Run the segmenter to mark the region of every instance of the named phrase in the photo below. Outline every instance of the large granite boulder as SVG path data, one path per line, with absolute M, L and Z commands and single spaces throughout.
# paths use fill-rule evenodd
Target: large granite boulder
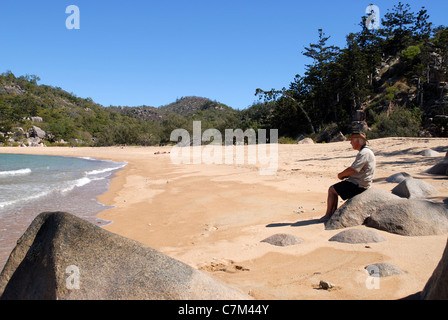
M 416 293 L 403 298 L 403 300 L 448 300 L 448 242 L 441 259 L 439 263 L 435 269 L 432 275 L 428 280 L 425 286 L 422 291 Z
M 30 137 L 44 139 L 46 137 L 46 133 L 40 128 L 36 126 L 33 126 L 28 130 Z
M 448 152 L 447 152 L 443 160 L 432 167 L 426 171 L 426 173 L 436 175 L 448 175 Z
M 399 196 L 403 198 L 414 199 L 424 199 L 436 194 L 437 190 L 430 184 L 424 181 L 419 179 L 415 179 L 411 177 L 408 177 L 401 182 L 394 188 L 392 189 L 392 193 Z
M 325 226 L 327 230 L 333 230 L 356 226 L 365 224 L 364 225 L 400 235 L 409 236 L 420 236 L 444 234 L 448 233 L 448 212 L 445 205 L 421 199 L 411 199 L 401 198 L 386 191 L 378 189 L 372 188 L 368 190 L 344 203 L 334 214 Z
M 448 300 L 448 242 L 447 245 L 440 261 L 438 265 L 431 276 L 420 295 L 420 299 L 431 300 Z
M 92 300 L 105 299 L 109 300 L 128 299 L 142 300 L 147 299 L 155 300 L 162 299 L 170 300 L 183 299 L 189 300 L 250 299 L 250 297 L 177 260 L 171 258 L 145 245 L 107 231 L 73 215 L 57 212 L 59 213 L 42 213 L 34 220 L 20 239 L 11 254 L 0 276 L 0 299 L 29 299 Z
M 376 212 L 378 208 L 386 205 L 384 204 L 401 198 L 388 192 L 380 189 L 372 188 L 347 201 L 340 207 L 336 211 L 331 218 L 326 224 L 326 230 L 333 230 L 363 225 L 367 218 Z
M 377 211 L 368 218 L 365 223 L 367 226 L 383 230 L 388 232 L 405 236 L 423 236 L 448 234 L 448 214 L 445 205 L 425 200 L 409 200 L 403 199 L 394 201 L 377 209 Z
M 411 175 L 405 172 L 400 172 L 402 173 L 399 173 L 392 175 L 387 178 L 386 179 L 387 182 L 394 183 L 400 183 L 404 180 L 408 178 L 413 177 Z

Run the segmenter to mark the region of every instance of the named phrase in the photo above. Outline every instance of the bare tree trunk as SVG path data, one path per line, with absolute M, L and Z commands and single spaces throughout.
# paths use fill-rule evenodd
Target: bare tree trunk
M 285 87 L 284 89 L 280 91 L 276 90 L 266 91 L 259 89 L 256 90 L 256 95 L 264 95 L 266 101 L 266 99 L 270 100 L 273 99 L 275 100 L 278 95 L 281 95 L 290 99 L 294 101 L 303 113 L 305 116 L 309 124 L 311 130 L 314 135 L 315 131 L 315 130 L 313 125 L 311 119 L 306 111 L 303 107 L 300 102 L 299 102 L 291 96 L 287 94 Z
M 297 105 L 304 114 L 309 124 L 311 130 L 314 135 L 315 131 L 315 130 L 311 120 L 307 113 L 303 107 L 297 100 L 290 96 L 285 93 L 284 92 L 284 96 L 288 97 L 289 98 L 295 102 L 296 102 Z

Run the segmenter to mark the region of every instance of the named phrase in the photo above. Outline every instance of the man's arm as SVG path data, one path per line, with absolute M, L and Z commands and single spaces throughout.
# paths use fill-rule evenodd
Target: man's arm
M 341 180 L 342 180 L 348 177 L 356 172 L 356 170 L 350 167 L 346 169 L 345 170 L 338 174 L 338 178 Z

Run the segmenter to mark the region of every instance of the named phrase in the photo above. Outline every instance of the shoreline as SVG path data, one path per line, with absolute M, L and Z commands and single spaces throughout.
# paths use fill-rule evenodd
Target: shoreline
M 346 142 L 318 145 L 279 145 L 279 169 L 274 176 L 260 176 L 256 165 L 173 165 L 168 154 L 154 154 L 159 151 L 169 151 L 170 147 L 144 147 L 68 148 L 60 147 L 38 148 L 0 148 L 0 153 L 21 153 L 50 155 L 83 156 L 128 163 L 125 167 L 116 172 L 110 181 L 108 190 L 97 198 L 100 203 L 113 207 L 100 212 L 97 217 L 114 222 L 102 227 L 107 230 L 138 241 L 207 273 L 214 277 L 259 299 L 305 299 L 355 299 L 382 300 L 399 299 L 422 290 L 440 260 L 448 236 L 405 237 L 374 230 L 385 238 L 387 242 L 357 245 L 328 242 L 329 238 L 341 231 L 326 231 L 323 225 L 313 220 L 322 216 L 326 206 L 326 193 L 329 186 L 335 182 L 335 175 L 353 161 L 356 154 Z M 448 139 L 434 138 L 386 138 L 370 141 L 371 147 L 377 156 L 378 164 L 374 187 L 390 190 L 395 186 L 384 181 L 391 174 L 405 171 L 434 185 L 440 194 L 430 199 L 439 203 L 448 197 L 448 183 L 445 187 L 445 179 L 425 175 L 421 172 L 443 159 L 444 153 L 437 157 L 421 157 L 418 152 L 431 148 L 447 152 Z M 379 262 L 390 262 L 401 268 L 405 274 L 381 279 L 380 290 L 369 290 L 365 284 L 368 277 L 364 266 Z M 278 232 L 291 234 L 303 239 L 303 244 L 289 247 L 276 247 L 260 241 Z M 336 284 L 335 290 L 315 290 L 321 279 Z
M 64 189 L 59 189 L 59 192 L 53 193 L 56 190 L 51 190 L 41 193 L 37 196 L 28 198 L 24 195 L 21 199 L 14 200 L 21 203 L 19 207 L 14 207 L 14 204 L 3 209 L 0 215 L 0 270 L 3 268 L 9 256 L 10 252 L 14 249 L 16 242 L 36 216 L 43 212 L 54 211 L 65 211 L 75 215 L 97 226 L 102 227 L 112 222 L 96 217 L 99 213 L 110 208 L 105 204 L 98 201 L 98 196 L 108 191 L 109 185 L 114 176 L 115 172 L 120 170 L 127 164 L 106 160 L 95 159 L 91 157 L 59 155 L 46 155 L 33 153 L 25 155 L 34 156 L 68 158 L 84 160 L 110 163 L 107 165 L 118 165 L 115 167 L 96 166 L 97 169 L 85 172 L 84 178 L 77 180 L 73 180 L 73 184 L 65 186 Z M 0 154 L 6 154 L 23 155 L 24 153 L 8 150 L 4 152 L 0 149 Z M 92 174 L 96 177 L 91 178 Z

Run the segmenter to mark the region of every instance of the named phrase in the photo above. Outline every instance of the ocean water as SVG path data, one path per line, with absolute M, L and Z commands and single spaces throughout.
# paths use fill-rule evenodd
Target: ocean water
M 37 215 L 42 212 L 55 211 L 62 211 L 70 213 L 85 219 L 97 225 L 105 225 L 111 222 L 94 217 L 95 215 L 109 207 L 98 202 L 96 198 L 108 190 L 110 180 L 115 172 L 124 167 L 126 163 L 86 158 L 8 154 L 0 154 L 0 271 L 7 257 L 18 239 Z

